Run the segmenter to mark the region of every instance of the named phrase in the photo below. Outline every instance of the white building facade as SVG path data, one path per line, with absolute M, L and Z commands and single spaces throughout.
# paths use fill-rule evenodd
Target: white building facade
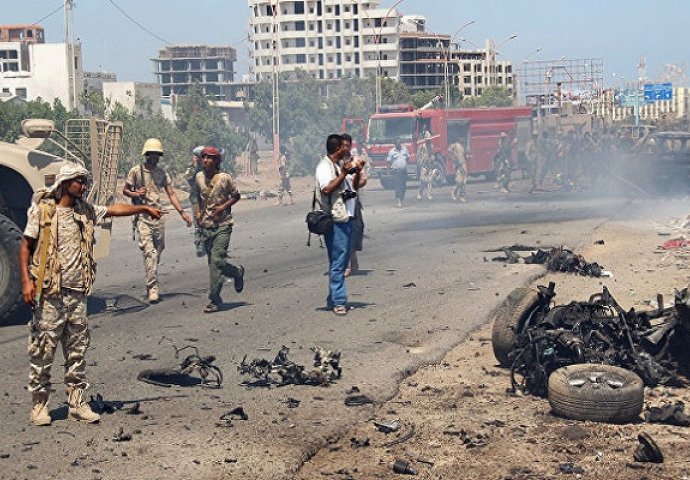
M 0 99 L 6 99 L 18 97 L 28 101 L 39 99 L 51 103 L 56 99 L 60 100 L 65 107 L 69 109 L 76 108 L 83 83 L 83 73 L 81 47 L 78 43 L 72 47 L 73 55 L 73 69 L 68 68 L 68 49 L 66 43 L 40 43 L 0 42 Z
M 381 76 L 398 79 L 399 73 L 399 16 L 395 9 L 379 8 L 381 0 L 248 0 L 250 11 L 249 36 L 252 44 L 251 61 L 251 72 L 257 80 L 269 78 L 275 73 L 292 72 L 298 69 L 306 71 L 316 79 L 356 78 L 375 77 L 378 70 Z

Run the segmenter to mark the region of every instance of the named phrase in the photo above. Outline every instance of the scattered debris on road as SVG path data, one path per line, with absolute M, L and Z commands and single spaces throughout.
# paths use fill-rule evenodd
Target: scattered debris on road
M 633 455 L 635 461 L 642 463 L 663 463 L 664 459 L 663 453 L 654 440 L 647 433 L 643 432 L 638 435 L 638 440 L 640 443 L 637 447 Z
M 123 427 L 120 427 L 117 434 L 111 439 L 115 442 L 127 442 L 132 440 L 132 434 L 130 433 L 125 433 Z
M 275 385 L 281 386 L 293 384 L 298 385 L 327 386 L 341 377 L 342 371 L 340 364 L 340 352 L 327 350 L 316 346 L 311 349 L 314 353 L 314 368 L 307 370 L 305 366 L 296 364 L 288 358 L 289 347 L 283 346 L 272 362 L 265 359 L 255 359 L 250 362 L 246 362 L 247 356 L 245 355 L 241 363 L 237 367 L 240 374 L 251 376 L 255 381 L 246 381 L 242 383 L 248 387 L 266 386 Z
M 541 249 L 537 247 L 532 247 L 521 245 L 514 245 L 509 247 L 505 247 L 487 251 L 498 251 L 503 252 L 504 256 L 494 257 L 492 261 L 504 262 L 510 264 L 524 263 L 525 264 L 539 264 L 543 265 L 550 271 L 568 273 L 574 273 L 585 276 L 600 277 L 604 275 L 604 269 L 597 263 L 591 263 L 586 261 L 583 256 L 575 253 L 563 247 L 556 247 L 546 250 Z M 521 255 L 517 252 L 532 252 L 527 255 Z
M 669 425 L 684 427 L 690 426 L 690 417 L 684 411 L 684 404 L 681 400 L 674 403 L 666 402 L 659 406 L 651 406 L 645 414 L 645 421 L 649 423 L 661 423 Z
M 249 417 L 244 410 L 243 407 L 239 406 L 220 416 L 219 422 L 215 425 L 225 427 L 233 427 L 233 420 L 248 421 Z
M 398 431 L 401 426 L 401 422 L 398 420 L 394 420 L 389 422 L 378 422 L 374 421 L 373 424 L 377 428 L 379 432 L 386 434 L 392 433 Z
M 169 388 L 173 385 L 180 386 L 200 386 L 208 388 L 220 388 L 223 381 L 223 375 L 221 369 L 212 363 L 216 360 L 216 356 L 200 356 L 197 346 L 187 345 L 179 349 L 173 344 L 175 351 L 175 358 L 178 359 L 181 352 L 187 349 L 192 349 L 195 353 L 184 358 L 178 367 L 174 368 L 150 369 L 144 370 L 139 373 L 137 377 L 140 381 L 154 385 Z M 195 373 L 199 374 L 200 379 L 191 376 Z M 164 336 L 161 341 L 166 338 Z
M 406 475 L 418 475 L 417 470 L 410 466 L 409 462 L 402 460 L 396 460 L 393 465 L 392 468 L 395 473 Z
M 370 397 L 366 395 L 350 395 L 346 397 L 344 402 L 346 406 L 351 407 L 360 406 L 368 404 L 373 404 L 374 400 Z

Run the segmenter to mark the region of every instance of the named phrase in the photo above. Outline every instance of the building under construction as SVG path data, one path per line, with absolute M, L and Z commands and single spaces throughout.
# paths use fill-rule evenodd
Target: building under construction
M 158 58 L 152 59 L 155 65 L 155 73 L 161 86 L 163 98 L 169 98 L 174 95 L 186 95 L 193 84 L 198 84 L 203 94 L 216 100 L 232 99 L 231 86 L 234 80 L 234 64 L 237 59 L 236 49 L 228 46 L 190 45 L 192 46 L 169 46 L 159 51 Z

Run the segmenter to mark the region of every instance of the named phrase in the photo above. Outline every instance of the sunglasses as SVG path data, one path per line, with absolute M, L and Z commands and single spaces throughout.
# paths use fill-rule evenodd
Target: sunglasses
M 76 177 L 78 178 L 74 178 L 73 181 L 79 183 L 80 185 L 84 185 L 88 184 L 88 179 L 85 177 Z

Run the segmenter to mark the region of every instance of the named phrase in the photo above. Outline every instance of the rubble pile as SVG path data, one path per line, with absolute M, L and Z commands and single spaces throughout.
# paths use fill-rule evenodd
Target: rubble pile
M 340 365 L 340 352 L 327 350 L 319 347 L 310 348 L 314 353 L 314 368 L 307 370 L 305 366 L 299 365 L 288 358 L 289 348 L 283 345 L 273 361 L 262 359 L 255 359 L 250 362 L 246 361 L 246 355 L 237 367 L 240 374 L 250 376 L 254 381 L 244 383 L 248 386 L 266 386 L 275 385 L 282 386 L 291 384 L 300 385 L 327 386 L 342 376 L 342 369 Z
M 177 368 L 150 369 L 144 370 L 139 373 L 137 377 L 140 381 L 158 386 L 169 387 L 173 385 L 182 386 L 188 386 L 199 385 L 210 388 L 220 388 L 223 381 L 223 375 L 221 369 L 214 364 L 216 357 L 211 355 L 207 356 L 200 356 L 197 347 L 188 345 L 179 349 L 174 344 L 175 354 L 175 358 L 178 359 L 181 352 L 187 349 L 192 349 L 196 352 L 184 358 Z M 195 373 L 199 375 L 200 380 L 196 379 L 191 376 Z
M 548 287 L 539 287 L 539 301 L 525 312 L 525 324 L 516 329 L 517 339 L 513 349 L 508 355 L 511 366 L 512 389 L 539 396 L 547 396 L 547 383 L 549 375 L 557 369 L 569 365 L 587 363 L 617 366 L 633 371 L 643 380 L 646 386 L 683 384 L 680 374 L 681 370 L 676 353 L 679 345 L 687 345 L 690 338 L 690 295 L 686 289 L 676 293 L 675 306 L 644 312 L 624 311 L 605 286 L 602 293 L 591 296 L 588 302 L 575 302 L 565 305 L 551 306 L 555 284 L 551 282 Z
M 587 262 L 583 256 L 563 247 L 555 247 L 548 249 L 541 249 L 536 247 L 520 245 L 515 245 L 490 251 L 501 251 L 505 256 L 494 257 L 492 261 L 503 262 L 510 264 L 524 263 L 525 264 L 539 264 L 543 265 L 550 271 L 568 273 L 574 273 L 585 276 L 597 277 L 601 277 L 605 272 L 603 267 L 597 263 L 593 262 Z M 517 252 L 531 252 L 527 255 L 521 255 Z

